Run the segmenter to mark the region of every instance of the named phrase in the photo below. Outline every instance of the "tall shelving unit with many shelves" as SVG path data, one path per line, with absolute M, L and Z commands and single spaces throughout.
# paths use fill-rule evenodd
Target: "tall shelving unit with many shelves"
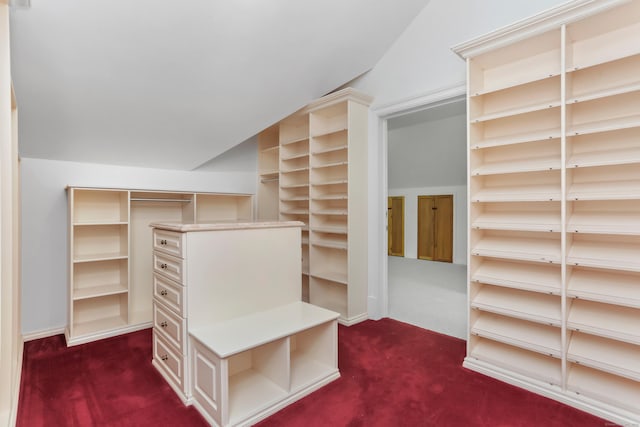
M 467 367 L 567 403 L 622 424 L 640 422 L 640 200 L 640 42 L 640 1 L 573 1 L 542 14 L 454 48 L 468 63 L 469 211 L 469 327 Z
M 259 178 L 263 181 L 272 161 L 268 158 L 274 134 L 279 136 L 279 192 L 277 198 L 279 206 L 279 219 L 301 221 L 306 225 L 302 228 L 302 300 L 339 312 L 341 324 L 352 324 L 367 319 L 367 184 L 367 143 L 368 107 L 372 98 L 348 88 L 315 101 L 260 134 L 258 139 L 259 161 Z M 271 210 L 275 196 L 263 185 L 258 187 L 258 212 Z
M 152 326 L 152 310 L 153 282 L 151 251 L 152 235 L 149 224 L 154 221 L 185 223 L 203 223 L 227 221 L 247 221 L 253 218 L 252 196 L 247 194 L 198 193 L 98 188 L 68 187 L 69 245 L 69 298 L 68 323 L 65 334 L 68 345 L 75 345 Z

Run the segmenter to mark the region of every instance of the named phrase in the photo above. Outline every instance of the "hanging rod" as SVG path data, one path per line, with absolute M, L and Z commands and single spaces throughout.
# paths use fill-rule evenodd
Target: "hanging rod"
M 189 199 L 172 199 L 152 198 L 131 198 L 130 200 L 133 202 L 137 201 L 141 201 L 162 202 L 176 202 L 189 203 L 192 201 Z

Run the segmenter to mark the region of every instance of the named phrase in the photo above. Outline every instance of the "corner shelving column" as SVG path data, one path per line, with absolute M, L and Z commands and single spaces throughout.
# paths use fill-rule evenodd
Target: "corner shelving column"
M 577 396 L 607 403 L 638 414 L 640 397 L 640 45 L 637 40 L 640 29 L 640 2 L 632 3 L 567 25 L 567 136 L 567 294 L 568 298 L 567 333 L 567 390 Z
M 279 125 L 280 158 L 279 163 L 280 178 L 279 209 L 279 219 L 287 221 L 300 221 L 304 223 L 301 233 L 302 255 L 302 300 L 308 303 L 309 299 L 309 116 L 303 112 L 299 112 L 284 119 Z
M 367 318 L 367 130 L 369 98 L 350 91 L 326 97 L 309 106 L 310 126 L 310 282 L 310 302 L 340 313 L 340 322 L 349 325 Z
M 640 176 L 640 1 L 577 0 L 453 48 L 468 62 L 469 211 L 469 334 L 466 367 L 561 401 L 623 425 L 640 423 Z
M 68 344 L 85 339 L 95 339 L 94 336 L 127 325 L 129 308 L 129 212 L 128 191 L 82 189 L 70 187 L 68 196 L 70 221 L 69 261 L 70 290 L 69 321 L 66 333 Z

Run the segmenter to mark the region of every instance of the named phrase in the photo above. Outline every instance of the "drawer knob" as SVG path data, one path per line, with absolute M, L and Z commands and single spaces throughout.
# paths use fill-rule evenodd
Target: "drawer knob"
M 169 293 L 165 290 L 162 290 L 160 293 L 161 296 L 165 296 Z
M 162 361 L 167 361 L 168 359 L 168 355 L 165 354 L 160 357 Z
M 167 264 L 166 263 L 162 263 L 160 266 L 161 269 L 165 269 L 167 268 Z
M 165 245 L 167 244 L 167 240 L 162 239 L 161 241 L 160 239 L 160 243 L 161 245 Z
M 166 328 L 168 325 L 169 324 L 165 321 L 164 321 L 160 323 L 160 325 L 162 328 Z

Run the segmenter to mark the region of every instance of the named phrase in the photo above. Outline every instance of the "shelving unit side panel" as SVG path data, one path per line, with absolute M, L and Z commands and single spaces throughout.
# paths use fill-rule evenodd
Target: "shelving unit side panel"
M 348 206 L 348 294 L 348 314 L 349 318 L 367 313 L 368 273 L 368 190 L 368 168 L 367 164 L 368 154 L 368 107 L 354 102 L 348 102 L 349 127 L 348 158 L 349 163 Z

